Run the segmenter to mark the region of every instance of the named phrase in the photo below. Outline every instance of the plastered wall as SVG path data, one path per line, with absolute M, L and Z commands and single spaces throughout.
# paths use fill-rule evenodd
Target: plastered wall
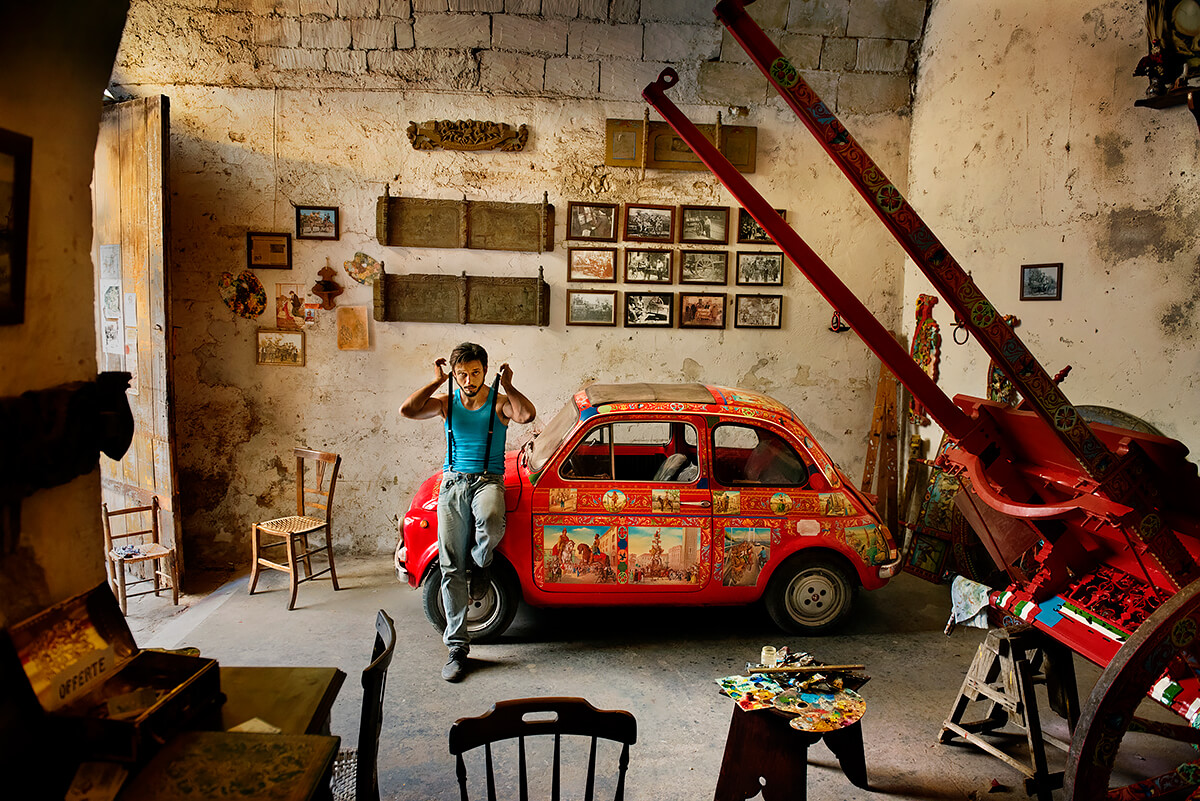
M 1135 3 L 1074 0 L 1051 4 L 1021 0 L 982 10 L 970 4 L 935 2 L 921 52 L 910 149 L 910 201 L 1001 312 L 1020 317 L 1019 335 L 1052 375 L 1068 364 L 1073 368 L 1062 389 L 1073 403 L 1113 406 L 1145 419 L 1194 449 L 1200 448 L 1200 378 L 1200 195 L 1197 123 L 1184 107 L 1157 111 L 1132 105 L 1145 94 L 1146 79 L 1131 76 L 1145 50 L 1144 9 Z M 942 385 L 950 391 L 983 396 L 988 358 L 978 347 L 951 345 L 952 316 L 943 302 L 935 310 L 943 334 Z M 1019 265 L 1063 262 L 1062 301 L 1018 301 Z M 917 293 L 930 291 L 926 280 L 909 263 L 905 283 L 905 319 L 911 321 Z
M 735 205 L 708 172 L 650 172 L 604 167 L 604 120 L 642 117 L 641 89 L 667 63 L 678 64 L 683 79 L 676 98 L 696 121 L 710 123 L 735 102 L 749 112 L 735 122 L 758 126 L 758 170 L 750 179 L 890 326 L 899 326 L 902 254 L 808 135 L 722 37 L 706 5 L 689 2 L 492 4 L 460 10 L 436 4 L 239 2 L 135 5 L 112 79 L 120 92 L 138 96 L 161 93 L 171 96 L 173 308 L 178 348 L 175 366 L 184 537 L 189 565 L 246 565 L 250 523 L 283 512 L 293 497 L 291 448 L 297 444 L 341 452 L 344 461 L 336 505 L 341 549 L 385 553 L 394 545 L 395 523 L 417 486 L 441 462 L 444 442 L 437 423 L 404 421 L 396 410 L 405 396 L 432 377 L 432 363 L 463 339 L 484 343 L 494 362 L 510 361 L 516 385 L 539 407 L 540 425 L 586 381 L 698 381 L 763 389 L 796 409 L 836 459 L 860 473 L 878 366 L 854 335 L 827 331 L 831 309 L 793 269 L 785 276 L 783 329 L 710 331 L 567 327 L 564 307 L 566 283 L 565 212 L 569 200 Z M 340 242 L 295 241 L 292 271 L 257 271 L 271 295 L 276 282 L 313 283 L 328 260 L 345 290 L 338 305 L 370 305 L 372 288 L 353 282 L 341 266 L 359 250 L 385 262 L 388 272 L 534 276 L 541 266 L 552 289 L 549 327 L 463 326 L 370 322 L 370 351 L 337 351 L 331 312 L 307 328 L 307 365 L 302 368 L 255 366 L 253 333 L 274 320 L 237 318 L 220 301 L 215 283 L 222 272 L 244 270 L 246 230 L 292 231 L 295 203 L 341 207 Z M 792 2 L 758 3 L 772 34 L 787 40 L 798 62 L 898 186 L 906 181 L 911 52 L 924 20 L 925 2 Z M 383 247 L 375 239 L 375 201 L 386 185 L 404 196 L 538 202 L 545 191 L 557 209 L 554 251 L 541 254 Z M 414 152 L 404 133 L 410 121 L 472 118 L 530 125 L 530 143 L 523 153 Z M 448 27 L 473 32 L 455 40 L 428 38 Z M 532 429 L 514 426 L 508 436 L 514 447 Z M 380 33 L 356 49 L 355 29 Z M 501 60 L 525 66 L 493 70 Z M 362 67 L 341 72 L 346 58 Z

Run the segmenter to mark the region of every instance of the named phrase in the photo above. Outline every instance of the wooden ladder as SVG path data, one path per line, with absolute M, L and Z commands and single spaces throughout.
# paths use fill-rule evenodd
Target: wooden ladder
M 869 432 L 863 478 L 860 487 L 863 492 L 871 493 L 878 472 L 880 476 L 876 508 L 883 518 L 890 532 L 895 536 L 899 534 L 898 467 L 898 426 L 897 405 L 898 383 L 895 377 L 887 367 L 881 364 L 871 428 Z

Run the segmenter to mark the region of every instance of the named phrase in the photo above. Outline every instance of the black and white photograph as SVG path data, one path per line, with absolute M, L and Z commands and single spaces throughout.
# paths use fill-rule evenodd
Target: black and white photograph
M 616 241 L 617 229 L 617 203 L 584 203 L 568 202 L 567 217 L 567 239 L 574 240 L 606 241 L 611 242 Z
M 633 283 L 672 283 L 672 252 L 665 250 L 641 249 L 625 249 L 625 281 Z
M 1021 270 L 1021 277 L 1020 300 L 1061 300 L 1063 263 L 1051 263 L 1050 264 L 1022 265 Z
M 617 292 L 598 290 L 567 290 L 567 325 L 616 326 L 616 310 Z
M 682 206 L 680 210 L 681 217 L 679 242 L 686 244 L 727 244 L 729 237 L 728 225 L 729 219 L 729 208 L 713 206 Z
M 776 329 L 781 328 L 782 314 L 782 295 L 752 295 L 736 294 L 735 299 L 735 311 L 734 324 L 736 328 L 757 328 Z
M 783 284 L 783 254 L 776 252 L 738 252 L 736 266 L 736 283 L 740 285 L 756 285 L 779 286 Z
M 670 292 L 627 292 L 624 296 L 624 327 L 650 327 L 671 328 L 674 324 L 674 295 Z
M 728 253 L 723 251 L 694 251 L 686 250 L 681 252 L 680 283 L 687 284 L 722 285 L 727 284 Z
M 766 231 L 745 208 L 739 208 L 737 238 L 737 244 L 772 244 L 773 241 Z M 786 221 L 786 209 L 774 209 L 780 218 Z
M 617 250 L 613 248 L 568 248 L 568 281 L 589 282 L 616 282 L 616 258 Z
M 722 329 L 726 328 L 725 317 L 726 293 L 700 293 L 690 294 L 680 293 L 680 328 L 713 328 Z
M 626 204 L 623 237 L 624 241 L 669 243 L 673 241 L 674 231 L 675 208 L 671 206 L 640 204 Z

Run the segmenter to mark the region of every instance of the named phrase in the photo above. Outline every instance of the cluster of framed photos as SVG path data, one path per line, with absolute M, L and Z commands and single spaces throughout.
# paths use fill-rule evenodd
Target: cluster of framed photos
M 292 269 L 292 233 L 247 232 L 247 266 L 251 269 Z M 309 206 L 297 206 L 295 236 L 296 240 L 320 240 L 335 241 L 340 239 L 340 213 L 338 207 Z
M 727 294 L 696 292 L 624 292 L 622 304 L 618 310 L 619 293 L 614 290 L 587 290 L 567 289 L 567 325 L 615 326 L 620 318 L 628 328 L 674 328 L 678 317 L 678 328 L 726 329 Z M 781 328 L 783 295 L 760 295 L 736 294 L 734 298 L 733 325 L 737 328 Z

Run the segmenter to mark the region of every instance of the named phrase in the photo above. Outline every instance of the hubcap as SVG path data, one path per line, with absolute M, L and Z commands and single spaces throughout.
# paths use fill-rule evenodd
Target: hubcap
M 474 631 L 484 628 L 492 623 L 499 612 L 500 605 L 498 601 L 498 596 L 494 582 L 490 583 L 486 593 L 479 599 L 468 598 L 467 619 L 468 629 Z
M 786 598 L 788 614 L 794 619 L 807 625 L 817 625 L 835 617 L 840 609 L 842 602 L 839 583 L 823 569 L 811 569 L 802 572 L 795 577 L 789 586 Z

